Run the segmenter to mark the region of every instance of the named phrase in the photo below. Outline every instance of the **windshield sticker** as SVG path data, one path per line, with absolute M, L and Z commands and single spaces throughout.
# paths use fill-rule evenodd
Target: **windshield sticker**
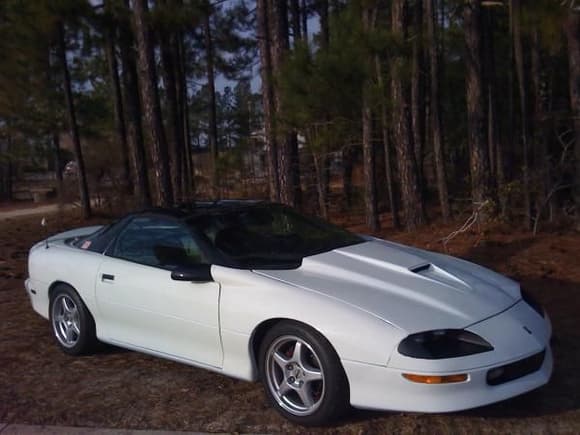
M 89 240 L 86 241 L 82 243 L 84 244 L 81 245 L 81 249 L 88 249 L 91 245 L 92 242 Z

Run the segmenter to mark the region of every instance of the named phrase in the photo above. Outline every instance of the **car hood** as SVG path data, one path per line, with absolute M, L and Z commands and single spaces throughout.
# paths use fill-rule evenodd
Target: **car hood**
M 380 240 L 374 239 L 363 243 L 304 258 L 301 267 L 291 270 L 260 270 L 256 273 L 305 289 L 323 294 L 363 310 L 409 333 L 446 328 L 463 328 L 503 311 L 520 299 L 519 284 L 486 268 L 453 257 Z

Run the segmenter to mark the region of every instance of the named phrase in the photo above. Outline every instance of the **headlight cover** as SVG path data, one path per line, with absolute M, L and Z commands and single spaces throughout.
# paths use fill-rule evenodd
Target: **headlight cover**
M 398 349 L 400 354 L 410 357 L 422 359 L 437 359 L 456 358 L 485 352 L 493 350 L 493 346 L 481 337 L 469 331 L 458 329 L 446 329 L 442 330 L 427 331 L 410 335 L 400 342 Z
M 530 293 L 522 288 L 521 289 L 521 294 L 523 301 L 527 303 L 531 308 L 543 317 L 545 317 L 545 315 L 544 310 L 542 306 Z

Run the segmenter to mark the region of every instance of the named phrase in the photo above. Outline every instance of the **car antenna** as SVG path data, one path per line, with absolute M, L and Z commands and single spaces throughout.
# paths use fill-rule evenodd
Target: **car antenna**
M 41 225 L 44 229 L 45 241 L 45 248 L 47 249 L 49 248 L 48 239 L 47 234 L 48 236 L 48 231 L 46 217 L 43 217 L 41 221 Z

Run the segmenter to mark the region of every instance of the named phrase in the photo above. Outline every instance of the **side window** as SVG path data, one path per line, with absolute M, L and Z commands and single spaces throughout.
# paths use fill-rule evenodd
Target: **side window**
M 112 254 L 115 257 L 138 263 L 172 270 L 176 268 L 205 262 L 201 252 L 187 228 L 176 222 L 166 219 L 154 217 L 135 217 L 127 226 L 118 237 Z

